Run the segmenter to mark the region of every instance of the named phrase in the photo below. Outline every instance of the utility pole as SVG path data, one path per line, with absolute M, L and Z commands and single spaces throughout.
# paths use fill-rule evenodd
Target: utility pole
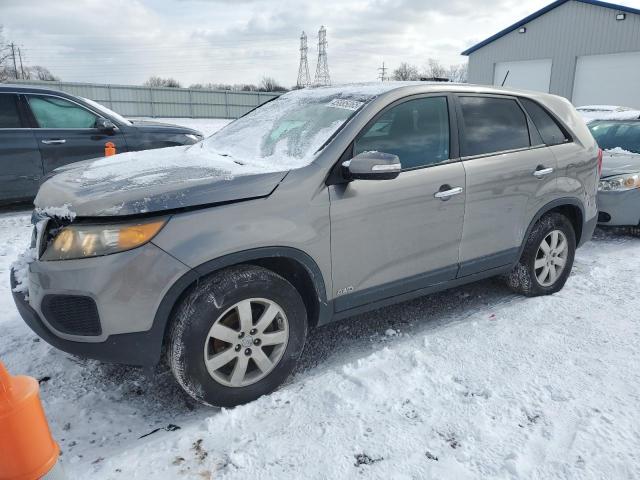
M 326 38 L 326 30 L 324 26 L 321 26 L 318 35 L 318 60 L 314 84 L 318 86 L 327 86 L 331 84 L 326 49 L 328 44 Z
M 386 72 L 388 69 L 385 65 L 385 64 L 383 60 L 382 66 L 378 68 L 378 70 L 380 73 L 378 77 L 382 82 L 387 81 Z
M 310 80 L 308 63 L 307 56 L 308 49 L 307 42 L 307 37 L 304 31 L 303 31 L 300 38 L 300 61 L 298 77 L 296 86 L 301 89 L 310 85 Z
M 26 79 L 25 73 L 24 71 L 23 64 L 21 56 L 21 50 L 19 47 L 18 51 L 20 66 L 21 76 L 23 80 Z
M 18 73 L 16 60 L 15 49 L 15 44 L 12 42 L 10 45 L 12 53 L 13 64 L 14 66 L 15 79 L 18 79 Z

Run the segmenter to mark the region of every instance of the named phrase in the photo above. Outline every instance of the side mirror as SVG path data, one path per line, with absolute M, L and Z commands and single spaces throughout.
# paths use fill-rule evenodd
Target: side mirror
M 100 117 L 96 119 L 95 126 L 98 130 L 106 132 L 113 132 L 116 128 L 116 126 L 111 120 L 103 118 L 104 117 Z
M 347 170 L 347 178 L 351 180 L 357 179 L 370 180 L 388 180 L 396 178 L 400 173 L 402 168 L 399 156 L 381 152 L 364 152 L 359 154 L 350 160 L 343 163 L 343 167 Z

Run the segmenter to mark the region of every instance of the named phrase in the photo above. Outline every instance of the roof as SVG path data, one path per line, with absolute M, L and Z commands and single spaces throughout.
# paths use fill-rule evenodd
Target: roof
M 0 92 L 32 93 L 52 93 L 66 95 L 70 95 L 66 93 L 59 90 L 43 87 L 29 85 L 17 84 L 4 83 L 0 83 Z
M 566 3 L 572 0 L 558 0 L 530 15 L 490 37 L 464 51 L 460 54 L 467 56 L 492 42 L 517 29 L 545 14 Z M 640 10 L 625 6 L 596 0 L 574 0 L 582 3 L 607 8 L 621 12 L 636 14 L 640 15 Z

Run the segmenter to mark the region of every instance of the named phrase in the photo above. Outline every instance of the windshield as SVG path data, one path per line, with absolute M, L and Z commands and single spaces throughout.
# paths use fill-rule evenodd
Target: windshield
M 601 121 L 589 124 L 590 129 L 599 146 L 604 150 L 608 150 L 621 149 L 625 151 L 640 154 L 640 121 L 625 122 L 619 121 L 613 121 L 609 122 Z
M 204 141 L 203 147 L 220 155 L 227 156 L 237 163 L 257 165 L 271 169 L 282 169 L 299 168 L 312 162 L 317 152 L 334 133 L 360 108 L 373 97 L 369 95 L 332 89 L 312 89 L 292 92 L 267 103 L 230 124 Z
M 130 121 L 123 117 L 119 114 L 96 102 L 87 98 L 79 97 L 84 101 L 92 107 L 108 117 L 110 117 L 120 123 L 127 125 L 133 125 Z

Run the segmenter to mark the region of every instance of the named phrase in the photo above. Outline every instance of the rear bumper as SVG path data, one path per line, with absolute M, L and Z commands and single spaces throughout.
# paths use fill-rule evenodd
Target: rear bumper
M 596 215 L 591 219 L 584 222 L 581 237 L 579 243 L 576 247 L 579 247 L 590 241 L 594 233 L 595 229 L 597 225 L 598 216 Z
M 14 302 L 21 316 L 27 325 L 41 338 L 54 347 L 65 352 L 87 358 L 113 363 L 119 363 L 140 366 L 152 366 L 158 363 L 161 351 L 164 329 L 152 329 L 148 331 L 128 334 L 111 335 L 104 342 L 91 343 L 74 341 L 61 338 L 54 334 L 44 323 L 37 312 L 31 307 L 24 294 L 13 291 L 16 285 L 13 269 L 10 278 Z
M 599 192 L 598 197 L 598 205 L 600 216 L 599 224 L 609 226 L 638 226 L 640 223 L 640 189 L 618 192 Z

